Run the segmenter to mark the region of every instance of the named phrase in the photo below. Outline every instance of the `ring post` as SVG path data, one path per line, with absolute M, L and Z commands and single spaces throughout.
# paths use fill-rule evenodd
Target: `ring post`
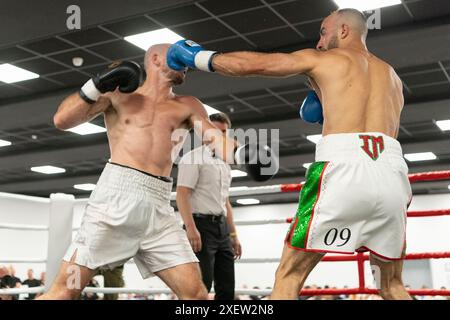
M 58 193 L 49 195 L 50 197 L 49 228 L 48 235 L 48 246 L 47 255 L 46 274 L 45 289 L 47 292 L 56 277 L 63 257 L 72 240 L 73 215 L 75 199 L 73 195 Z

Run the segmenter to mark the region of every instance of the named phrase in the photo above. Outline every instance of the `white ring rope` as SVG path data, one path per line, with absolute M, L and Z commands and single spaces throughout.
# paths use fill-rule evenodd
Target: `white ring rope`
M 48 226 L 40 225 L 35 225 L 15 224 L 0 224 L 0 229 L 14 230 L 18 230 L 37 231 L 48 231 L 49 229 L 49 227 Z
M 46 263 L 48 259 L 44 258 L 26 259 L 18 258 L 14 259 L 8 258 L 0 258 L 0 263 L 6 263 L 4 264 L 15 263 Z M 244 258 L 234 261 L 237 263 L 273 263 L 278 262 L 281 260 L 278 258 Z M 135 264 L 134 260 L 131 259 L 126 262 L 126 264 Z
M 132 293 L 137 294 L 158 294 L 163 293 L 168 294 L 172 293 L 172 290 L 168 288 L 118 288 L 86 287 L 82 292 L 89 293 L 118 294 L 128 294 Z M 33 294 L 41 293 L 45 292 L 45 286 L 39 286 L 41 287 L 24 288 L 0 289 L 0 295 Z M 273 290 L 261 289 L 235 289 L 235 294 L 248 295 L 269 295 Z M 212 289 L 210 293 L 214 293 L 214 289 Z
M 255 225 L 274 224 L 286 224 L 286 218 L 282 219 L 274 219 L 256 220 L 239 220 L 235 221 L 235 224 L 238 225 Z
M 48 198 L 31 196 L 23 195 L 19 194 L 9 193 L 0 192 L 0 198 L 10 199 L 14 199 L 18 200 L 34 202 L 45 203 L 50 203 L 50 199 Z
M 45 287 L 43 286 L 38 286 L 40 287 L 24 288 L 16 288 L 0 289 L 0 295 L 8 295 L 27 294 L 34 294 L 41 293 L 45 292 Z
M 48 259 L 44 258 L 4 258 L 0 258 L 0 263 L 8 264 L 17 263 L 46 263 Z
M 240 196 L 247 195 L 270 194 L 277 193 L 281 192 L 281 186 L 280 184 L 278 185 L 274 185 L 255 187 L 241 188 L 243 187 L 230 188 L 229 196 Z M 83 204 L 87 203 L 88 199 L 89 198 L 83 198 L 79 199 L 76 199 L 75 202 L 78 203 Z M 171 195 L 170 199 L 174 201 L 175 199 L 176 201 L 176 192 L 172 192 Z

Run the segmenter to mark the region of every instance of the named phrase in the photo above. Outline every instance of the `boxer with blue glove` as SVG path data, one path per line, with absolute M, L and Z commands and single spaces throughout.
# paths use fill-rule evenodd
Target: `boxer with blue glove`
M 321 103 L 315 91 L 309 91 L 307 96 L 304 100 L 300 108 L 300 117 L 305 121 L 311 123 L 316 123 L 323 124 L 323 112 Z
M 304 49 L 289 53 L 232 52 L 221 54 L 205 50 L 200 46 L 189 41 L 180 41 L 171 46 L 167 58 L 168 66 L 176 70 L 186 67 L 233 76 L 260 76 L 281 77 L 305 75 L 312 80 L 320 101 L 313 92 L 308 95 L 300 111 L 302 118 L 309 122 L 321 122 L 324 114 L 326 119 L 322 129 L 323 137 L 316 147 L 316 162 L 309 167 L 305 184 L 301 192 L 297 214 L 287 235 L 271 299 L 297 298 L 306 278 L 327 252 L 353 253 L 357 250 L 367 250 L 371 252 L 370 263 L 379 269 L 380 295 L 387 299 L 411 299 L 402 282 L 401 275 L 405 244 L 405 219 L 406 209 L 411 198 L 411 190 L 400 144 L 396 139 L 399 130 L 400 116 L 404 103 L 401 80 L 391 66 L 368 51 L 366 44 L 368 30 L 365 15 L 354 9 L 341 9 L 329 15 L 322 23 L 320 29 L 320 39 L 315 49 Z

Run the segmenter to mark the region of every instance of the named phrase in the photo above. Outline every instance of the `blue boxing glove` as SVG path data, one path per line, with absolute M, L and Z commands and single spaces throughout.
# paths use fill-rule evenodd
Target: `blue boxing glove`
M 200 45 L 190 40 L 180 40 L 169 47 L 167 54 L 167 65 L 172 69 L 177 71 L 181 71 L 187 67 L 194 69 L 198 69 L 203 71 L 214 72 L 212 65 L 212 57 L 218 52 L 212 51 L 204 50 Z
M 315 91 L 309 91 L 307 96 L 303 102 L 300 109 L 300 116 L 304 121 L 312 123 L 316 123 L 323 124 L 323 112 L 321 103 Z

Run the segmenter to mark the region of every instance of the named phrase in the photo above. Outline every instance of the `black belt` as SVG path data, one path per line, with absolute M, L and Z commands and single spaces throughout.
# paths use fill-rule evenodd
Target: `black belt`
M 223 215 L 204 214 L 197 213 L 193 213 L 193 217 L 196 218 L 208 220 L 212 222 L 219 223 L 223 222 L 225 220 L 225 216 Z

